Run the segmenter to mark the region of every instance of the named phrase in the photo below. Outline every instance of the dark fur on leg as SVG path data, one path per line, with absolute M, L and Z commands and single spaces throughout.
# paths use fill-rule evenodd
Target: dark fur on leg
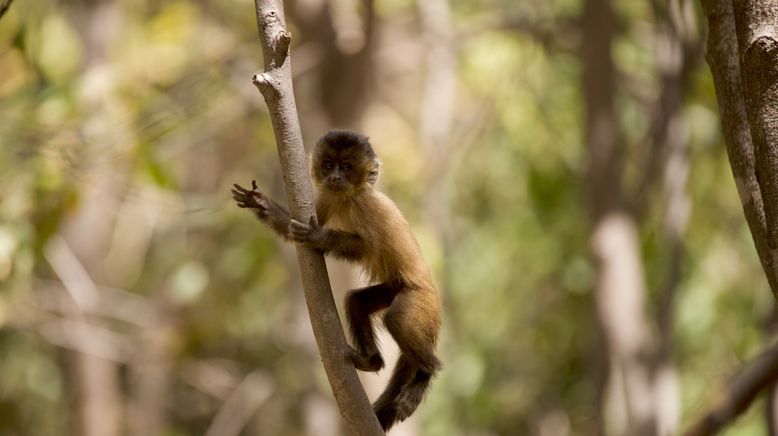
M 440 362 L 435 358 L 435 370 L 431 373 L 421 369 L 417 363 L 404 352 L 399 358 L 387 387 L 373 406 L 382 428 L 386 431 L 396 423 L 403 421 L 412 415 L 423 399 L 432 377 L 440 366 Z
M 399 422 L 403 421 L 412 415 L 423 399 L 430 382 L 434 374 L 429 373 L 423 370 L 419 369 L 411 381 L 405 385 L 395 400 L 397 414 L 395 419 Z
M 396 397 L 401 393 L 403 387 L 411 378 L 414 375 L 415 367 L 407 356 L 401 354 L 394 369 L 387 387 L 373 405 L 374 410 L 384 431 L 388 430 L 397 420 L 398 411 L 395 401 Z
M 346 311 L 352 339 L 355 345 L 351 357 L 357 369 L 374 372 L 383 368 L 384 363 L 379 351 L 370 317 L 372 313 L 388 307 L 397 292 L 395 288 L 387 283 L 383 283 L 355 290 L 348 293 L 345 301 Z

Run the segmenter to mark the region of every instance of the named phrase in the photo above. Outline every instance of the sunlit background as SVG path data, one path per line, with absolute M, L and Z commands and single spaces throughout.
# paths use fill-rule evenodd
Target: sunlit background
M 283 203 L 285 195 L 267 107 L 249 79 L 262 65 L 253 4 L 250 0 L 82 0 L 76 1 L 16 0 L 0 21 L 0 435 L 341 435 L 340 417 L 318 357 L 302 293 L 294 250 L 232 203 L 229 186 L 254 180 Z M 391 435 L 581 435 L 623 432 L 625 412 L 619 386 L 604 385 L 602 374 L 608 361 L 595 303 L 598 270 L 592 256 L 592 196 L 587 194 L 589 154 L 585 140 L 586 106 L 580 48 L 586 25 L 582 1 L 448 0 L 302 0 L 286 2 L 296 98 L 306 147 L 330 127 L 346 127 L 368 134 L 383 163 L 382 187 L 407 215 L 445 298 L 445 326 L 439 350 L 445 366 L 418 412 Z M 717 396 L 728 375 L 765 343 L 773 300 L 747 229 L 722 140 L 713 84 L 703 57 L 701 12 L 695 1 L 614 2 L 617 23 L 611 46 L 617 73 L 612 83 L 623 158 L 623 191 L 635 209 L 629 221 L 636 226 L 641 322 L 663 368 L 650 381 L 662 398 L 661 423 L 674 434 Z M 727 432 L 728 436 L 764 434 L 764 406 L 760 401 Z M 329 263 L 336 300 L 363 280 L 357 271 Z M 386 371 L 364 380 L 372 399 L 382 390 Z

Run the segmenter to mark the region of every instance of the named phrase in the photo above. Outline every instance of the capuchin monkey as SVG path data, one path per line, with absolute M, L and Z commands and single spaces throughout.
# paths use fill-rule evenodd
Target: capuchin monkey
M 366 136 L 346 130 L 332 130 L 319 139 L 312 154 L 312 176 L 315 184 L 317 221 L 312 217 L 308 224 L 294 220 L 286 209 L 260 191 L 253 180 L 251 190 L 235 185 L 232 194 L 239 207 L 251 209 L 258 218 L 285 239 L 306 245 L 323 253 L 361 265 L 373 285 L 350 291 L 345 299 L 345 308 L 355 349 L 349 347 L 348 356 L 358 370 L 375 372 L 383 368 L 384 362 L 377 345 L 371 315 L 382 310 L 384 325 L 397 343 L 401 352 L 387 387 L 372 406 L 384 430 L 409 417 L 421 402 L 431 379 L 442 366 L 435 354 L 436 343 L 441 325 L 441 299 L 409 225 L 393 201 L 376 188 L 380 163 Z

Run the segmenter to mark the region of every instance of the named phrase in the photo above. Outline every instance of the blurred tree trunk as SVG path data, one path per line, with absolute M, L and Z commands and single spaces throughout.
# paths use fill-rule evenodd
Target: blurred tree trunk
M 160 310 L 154 317 L 154 323 L 149 326 L 139 327 L 138 340 L 140 347 L 130 366 L 131 375 L 130 396 L 130 405 L 128 417 L 128 433 L 135 436 L 158 435 L 162 434 L 166 431 L 171 382 L 173 357 L 171 352 L 175 338 L 175 331 L 170 321 L 171 315 Z
M 588 183 L 592 223 L 591 247 L 597 268 L 597 280 L 595 294 L 596 315 L 600 332 L 602 350 L 598 383 L 598 404 L 600 433 L 613 429 L 613 434 L 634 435 L 656 435 L 658 430 L 655 379 L 649 356 L 654 355 L 656 346 L 655 334 L 645 315 L 646 293 L 636 220 L 623 198 L 622 177 L 623 140 L 614 109 L 615 85 L 616 74 L 611 54 L 611 47 L 615 24 L 614 14 L 609 0 L 587 0 L 584 7 L 582 23 L 582 51 L 586 141 L 589 149 L 589 162 Z
M 318 97 L 318 105 L 327 119 L 326 123 L 327 129 L 335 127 L 357 129 L 373 95 L 370 91 L 372 88 L 374 69 L 372 58 L 376 37 L 377 22 L 373 0 L 362 0 L 340 4 L 327 0 L 295 1 L 290 10 L 294 20 L 305 31 L 301 44 L 310 46 L 307 53 L 310 57 L 322 59 L 316 68 L 316 87 L 315 92 Z M 360 5 L 364 11 L 361 17 L 357 14 Z
M 70 379 L 75 391 L 75 434 L 81 436 L 111 436 L 121 434 L 122 396 L 119 385 L 119 367 L 116 362 L 84 352 L 68 351 Z M 97 163 L 95 168 L 86 172 L 90 184 L 82 188 L 81 201 L 77 210 L 62 226 L 61 233 L 68 246 L 74 253 L 83 268 L 94 282 L 99 281 L 102 259 L 106 252 L 107 243 L 110 239 L 113 219 L 109 212 L 115 209 L 116 173 L 107 166 Z M 81 301 L 75 301 L 81 307 L 95 304 L 100 295 L 90 294 Z M 95 324 L 97 320 L 88 320 Z
M 650 126 L 644 152 L 649 154 L 637 192 L 637 209 L 642 212 L 649 203 L 649 191 L 657 178 L 661 180 L 664 213 L 663 222 L 667 252 L 665 272 L 659 290 L 656 323 L 658 328 L 656 353 L 649 358 L 654 362 L 654 380 L 656 391 L 657 423 L 657 433 L 661 435 L 677 434 L 680 421 L 681 403 L 677 370 L 673 358 L 673 334 L 675 326 L 675 311 L 684 253 L 684 237 L 691 212 L 692 204 L 687 191 L 687 184 L 690 168 L 689 133 L 683 113 L 685 99 L 690 77 L 699 64 L 703 46 L 691 1 L 677 0 L 663 1 L 653 0 L 652 4 L 657 21 L 654 50 L 661 91 L 655 103 Z
M 86 143 L 93 145 L 85 147 L 87 165 L 82 173 L 83 181 L 78 208 L 63 224 L 60 230 L 64 239 L 92 281 L 99 282 L 102 269 L 102 260 L 107 252 L 115 218 L 112 214 L 116 207 L 123 182 L 117 175 L 131 173 L 114 168 L 115 138 L 102 96 L 88 88 L 82 97 L 89 110 L 81 130 Z M 114 436 L 122 433 L 123 400 L 119 382 L 119 365 L 115 362 L 98 356 L 76 351 L 68 351 L 69 357 L 68 371 L 75 393 L 74 434 L 81 436 Z M 111 35 L 110 30 L 116 10 L 114 5 L 100 1 L 89 1 L 80 11 L 82 37 L 86 49 L 86 76 L 95 68 L 99 68 L 104 61 Z M 87 301 L 76 301 L 80 304 L 93 304 L 100 295 L 91 295 Z
M 447 252 L 451 244 L 449 193 L 448 189 L 453 184 L 448 175 L 450 155 L 448 148 L 453 120 L 456 77 L 456 54 L 453 42 L 453 30 L 449 0 L 427 0 L 418 2 L 426 43 L 426 72 L 419 129 L 425 164 L 426 188 L 424 204 L 426 219 L 434 228 L 443 253 Z M 441 282 L 441 288 L 446 289 L 446 284 Z

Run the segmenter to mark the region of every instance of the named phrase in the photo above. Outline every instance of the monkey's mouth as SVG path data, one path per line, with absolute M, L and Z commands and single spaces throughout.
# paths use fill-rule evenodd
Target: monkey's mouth
M 326 188 L 331 191 L 336 192 L 342 192 L 347 190 L 349 185 L 347 181 L 342 179 L 338 180 L 326 179 L 325 184 Z
M 348 187 L 348 183 L 338 182 L 327 182 L 325 186 L 329 190 L 335 192 L 341 192 L 346 191 Z

